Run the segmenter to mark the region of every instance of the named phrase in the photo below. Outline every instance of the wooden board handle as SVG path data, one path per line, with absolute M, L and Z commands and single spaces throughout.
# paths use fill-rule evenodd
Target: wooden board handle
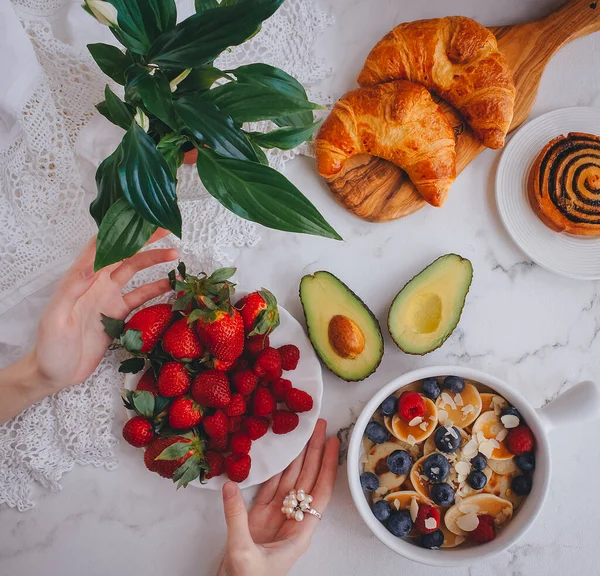
M 542 20 L 547 32 L 546 40 L 557 50 L 566 44 L 576 39 L 600 30 L 600 1 L 580 0 L 570 0 Z

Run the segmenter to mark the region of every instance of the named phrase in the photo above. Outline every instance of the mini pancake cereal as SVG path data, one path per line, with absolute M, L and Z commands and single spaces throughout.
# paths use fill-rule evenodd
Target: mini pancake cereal
M 374 515 L 396 537 L 410 539 L 413 543 L 429 549 L 449 549 L 483 544 L 492 540 L 518 510 L 532 488 L 535 466 L 535 440 L 519 411 L 500 395 L 476 382 L 450 375 L 411 383 L 384 400 L 365 429 L 363 471 L 360 478 L 362 487 L 370 493 Z

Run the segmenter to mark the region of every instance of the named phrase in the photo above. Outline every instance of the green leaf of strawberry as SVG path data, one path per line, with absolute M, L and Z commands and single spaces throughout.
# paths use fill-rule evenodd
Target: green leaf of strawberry
M 101 314 L 101 321 L 104 327 L 105 332 L 113 339 L 119 339 L 123 331 L 125 323 L 123 320 L 114 319 L 103 314 Z
M 148 418 L 152 418 L 154 416 L 155 406 L 155 397 L 149 391 L 133 391 L 130 398 L 131 404 L 137 413 Z
M 190 443 L 184 442 L 177 442 L 172 444 L 163 450 L 156 458 L 156 460 L 177 460 L 183 457 L 190 451 L 191 447 Z
M 233 276 L 236 272 L 236 268 L 229 267 L 231 268 L 221 268 L 216 270 L 209 276 L 209 280 L 214 283 L 218 283 L 223 282 L 227 280 Z
M 185 310 L 192 304 L 193 300 L 193 295 L 189 292 L 184 294 L 180 297 L 175 300 L 172 305 L 172 309 L 175 311 L 180 311 Z
M 120 342 L 123 347 L 128 351 L 132 353 L 139 353 L 143 345 L 143 341 L 141 335 L 141 331 L 136 329 L 128 329 L 120 338 Z
M 169 404 L 169 399 L 164 397 L 158 394 L 154 399 L 154 407 L 153 416 L 157 416 L 163 412 Z
M 122 373 L 137 373 L 144 369 L 145 363 L 143 358 L 130 358 L 121 362 L 118 372 Z

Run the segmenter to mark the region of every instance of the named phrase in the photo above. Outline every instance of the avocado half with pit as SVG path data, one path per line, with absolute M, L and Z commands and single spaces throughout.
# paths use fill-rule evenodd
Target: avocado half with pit
M 470 261 L 455 254 L 449 254 L 439 258 L 407 283 L 394 299 L 390 308 L 388 318 L 388 327 L 393 340 L 403 351 L 409 354 L 424 355 L 440 347 L 452 333 L 458 324 L 473 277 L 473 269 Z
M 345 381 L 361 381 L 374 372 L 380 364 L 384 350 L 383 338 L 379 324 L 374 315 L 358 296 L 333 274 L 325 271 L 321 271 L 303 277 L 300 284 L 300 297 L 305 316 L 308 334 L 315 350 L 327 368 Z

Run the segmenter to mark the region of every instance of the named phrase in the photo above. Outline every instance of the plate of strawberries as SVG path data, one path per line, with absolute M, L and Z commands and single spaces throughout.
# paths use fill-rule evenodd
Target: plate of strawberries
M 228 480 L 239 482 L 241 489 L 262 483 L 287 467 L 308 442 L 319 415 L 323 388 L 320 363 L 301 325 L 283 308 L 278 306 L 275 296 L 265 288 L 238 295 L 230 279 L 236 271 L 232 268 L 219 269 L 210 275 L 192 276 L 181 262 L 176 270 L 168 275 L 176 295 L 170 302 L 152 305 L 137 311 L 126 321 L 102 317 L 106 332 L 116 340 L 112 347 L 124 348 L 131 356 L 121 363 L 120 371 L 126 373 L 124 399 L 129 417 L 123 428 L 123 437 L 131 445 L 144 450 L 143 459 L 146 468 L 182 486 L 190 485 L 217 490 Z

